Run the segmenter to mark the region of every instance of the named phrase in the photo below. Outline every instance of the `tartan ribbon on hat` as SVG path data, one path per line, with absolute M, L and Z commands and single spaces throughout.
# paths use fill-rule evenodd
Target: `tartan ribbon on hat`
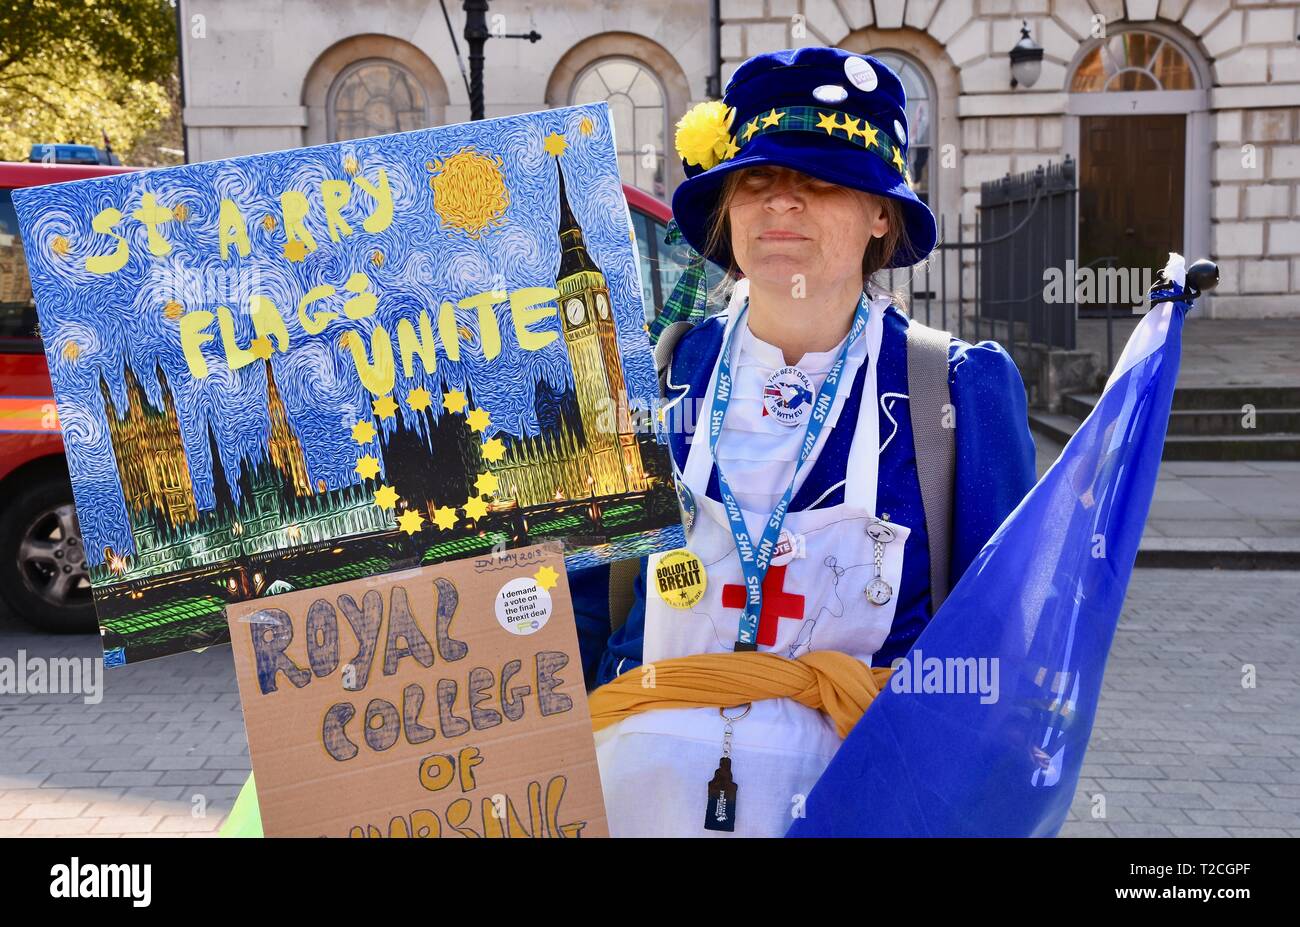
M 910 176 L 907 168 L 905 148 L 897 144 L 887 132 L 863 118 L 851 118 L 849 114 L 838 109 L 808 106 L 789 106 L 782 109 L 773 108 L 768 113 L 761 113 L 736 128 L 735 139 L 737 154 L 754 137 L 761 134 L 790 131 L 811 132 L 849 141 L 874 153 L 910 184 Z
M 656 343 L 664 330 L 673 323 L 683 321 L 696 324 L 704 320 L 707 314 L 707 283 L 704 257 L 688 245 L 689 257 L 686 266 L 678 278 L 670 296 L 662 309 L 648 327 L 651 344 Z M 664 240 L 664 245 L 676 245 L 686 242 L 675 219 L 669 222 Z
M 736 110 L 719 101 L 706 101 L 695 106 L 679 120 L 676 141 L 677 151 L 686 164 L 708 169 L 736 157 L 753 138 L 759 135 L 793 131 L 827 136 L 847 141 L 873 153 L 894 172 L 902 176 L 910 189 L 912 183 L 907 165 L 905 145 L 898 144 L 888 132 L 861 117 L 854 117 L 839 108 L 801 105 L 776 108 L 756 115 L 739 125 L 735 125 Z

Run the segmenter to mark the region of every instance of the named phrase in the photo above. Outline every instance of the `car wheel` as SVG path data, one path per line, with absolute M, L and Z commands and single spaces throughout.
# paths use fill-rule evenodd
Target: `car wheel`
M 0 592 L 16 616 L 37 629 L 52 633 L 95 633 L 96 624 L 92 592 L 70 486 L 66 474 L 58 474 L 22 487 L 0 509 Z

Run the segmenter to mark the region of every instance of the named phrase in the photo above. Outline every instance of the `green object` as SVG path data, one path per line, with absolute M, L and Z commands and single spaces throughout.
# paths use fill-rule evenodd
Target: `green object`
M 228 818 L 219 831 L 219 837 L 253 837 L 260 838 L 264 836 L 257 794 L 252 773 L 250 773 L 236 800 Z
M 707 284 L 704 258 L 691 248 L 688 264 L 679 277 L 669 298 L 662 310 L 649 325 L 649 335 L 652 342 L 657 342 L 664 329 L 675 322 L 684 321 L 696 324 L 704 320 L 707 314 Z M 683 242 L 684 238 L 674 219 L 667 226 L 664 243 L 669 246 Z

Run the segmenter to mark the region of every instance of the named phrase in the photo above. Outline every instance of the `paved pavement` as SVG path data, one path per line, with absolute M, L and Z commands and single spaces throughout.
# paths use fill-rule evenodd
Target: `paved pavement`
M 1142 553 L 1157 552 L 1171 556 L 1206 550 L 1239 555 L 1239 563 L 1248 562 L 1253 555 L 1281 555 L 1292 561 L 1300 551 L 1300 461 L 1162 461 L 1141 544 Z M 1036 434 L 1037 472 L 1040 477 L 1059 454 L 1061 447 Z M 1295 566 L 1274 561 L 1268 566 Z M 1166 560 L 1153 565 L 1172 565 Z
M 1297 370 L 1296 350 L 1300 335 L 1300 324 L 1294 319 L 1211 319 L 1202 317 L 1198 309 L 1189 314 L 1183 333 L 1183 343 L 1178 384 L 1183 387 L 1264 386 L 1295 386 L 1300 380 Z M 1095 351 L 1104 366 L 1106 357 L 1105 322 L 1101 320 L 1081 320 L 1076 331 L 1078 348 Z M 1115 320 L 1113 331 L 1113 356 L 1117 360 L 1138 318 Z
M 1300 572 L 1140 570 L 1135 573 L 1111 658 L 1087 763 L 1064 834 L 1082 836 L 1300 835 L 1300 609 Z M 76 696 L 0 695 L 0 835 L 212 835 L 227 813 L 249 767 L 230 649 L 221 647 L 106 671 L 103 702 L 89 706 Z M 12 624 L 0 624 L 0 655 L 87 656 L 96 654 L 96 638 L 40 636 Z M 1246 665 L 1254 666 L 1256 688 L 1241 685 Z

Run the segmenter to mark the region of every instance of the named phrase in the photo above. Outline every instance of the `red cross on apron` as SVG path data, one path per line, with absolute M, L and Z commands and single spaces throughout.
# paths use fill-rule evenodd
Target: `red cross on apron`
M 763 595 L 757 638 L 757 643 L 766 646 L 774 646 L 776 642 L 777 628 L 780 618 L 786 617 L 800 620 L 804 618 L 804 595 L 784 591 L 783 586 L 788 563 L 778 566 L 770 566 L 764 578 L 762 587 Z M 747 586 L 739 584 L 725 584 L 722 591 L 722 605 L 727 608 L 743 609 L 748 599 Z

